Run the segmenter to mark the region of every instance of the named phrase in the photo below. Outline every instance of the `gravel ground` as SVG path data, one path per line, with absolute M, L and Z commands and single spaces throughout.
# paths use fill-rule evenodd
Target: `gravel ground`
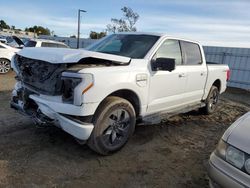
M 66 133 L 55 127 L 38 128 L 27 118 L 17 113 L 13 110 L 9 108 L 9 103 L 10 91 L 4 91 L 12 88 L 13 80 L 13 73 L 4 76 L 0 74 L 0 99 L 1 103 L 0 114 L 0 187 L 171 187 L 208 187 L 208 180 L 206 171 L 206 167 L 209 156 L 216 146 L 219 139 L 230 124 L 243 114 L 250 110 L 250 97 L 249 93 L 241 90 L 229 89 L 229 92 L 222 96 L 217 113 L 208 116 L 202 115 L 195 111 L 188 113 L 175 116 L 157 125 L 145 126 L 137 126 L 134 135 L 123 149 L 114 155 L 105 157 L 97 155 L 85 146 L 78 145 L 72 137 Z

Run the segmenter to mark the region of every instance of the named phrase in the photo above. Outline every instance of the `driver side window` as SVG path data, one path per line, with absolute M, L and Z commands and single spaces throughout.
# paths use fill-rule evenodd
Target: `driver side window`
M 153 58 L 155 59 L 159 58 L 163 58 L 174 59 L 176 65 L 181 65 L 182 63 L 182 56 L 179 42 L 178 40 L 166 39 L 168 40 L 164 41 L 157 51 Z

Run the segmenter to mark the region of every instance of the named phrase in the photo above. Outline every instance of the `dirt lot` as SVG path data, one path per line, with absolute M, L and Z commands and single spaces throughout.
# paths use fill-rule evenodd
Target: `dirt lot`
M 133 137 L 121 151 L 111 156 L 103 157 L 96 154 L 86 147 L 78 145 L 72 137 L 55 127 L 39 128 L 35 127 L 31 121 L 15 112 L 9 108 L 9 103 L 10 91 L 3 91 L 8 90 L 12 87 L 13 79 L 13 74 L 4 75 L 0 75 L 0 99 L 1 103 L 0 114 L 0 187 L 116 187 L 208 187 L 208 180 L 206 172 L 206 166 L 210 154 L 216 146 L 218 141 L 227 127 L 241 115 L 250 110 L 250 94 L 241 90 L 230 89 L 221 99 L 217 113 L 209 116 L 201 115 L 195 111 L 177 116 L 173 117 L 159 125 L 145 126 L 138 126 Z

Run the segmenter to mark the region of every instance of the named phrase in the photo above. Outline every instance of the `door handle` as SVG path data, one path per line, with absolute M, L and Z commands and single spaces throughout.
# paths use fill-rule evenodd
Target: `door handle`
M 180 75 L 179 73 L 179 78 L 186 77 L 185 73 L 181 73 Z

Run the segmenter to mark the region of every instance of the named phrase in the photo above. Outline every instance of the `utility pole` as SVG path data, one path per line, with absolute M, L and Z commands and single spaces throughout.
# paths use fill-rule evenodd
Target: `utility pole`
M 78 29 L 77 42 L 77 48 L 79 48 L 79 44 L 80 34 L 80 13 L 83 12 L 87 12 L 87 11 L 79 9 L 78 12 Z

